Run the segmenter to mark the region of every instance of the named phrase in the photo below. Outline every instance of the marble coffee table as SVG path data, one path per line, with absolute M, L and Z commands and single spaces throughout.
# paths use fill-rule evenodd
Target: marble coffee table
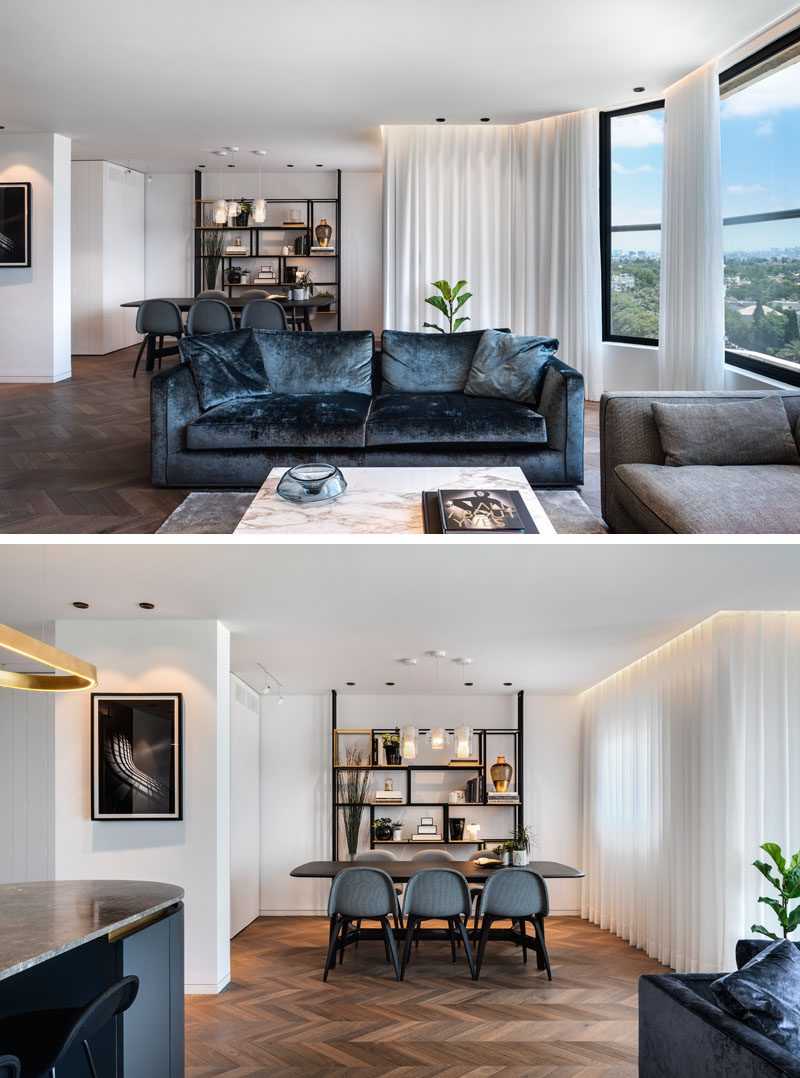
M 557 533 L 519 467 L 413 467 L 345 467 L 341 469 L 348 485 L 347 491 L 338 499 L 318 504 L 300 505 L 286 501 L 276 494 L 277 483 L 286 469 L 281 467 L 272 469 L 235 530 L 236 535 L 259 534 L 424 534 L 421 500 L 422 491 L 441 489 L 515 489 L 519 491 L 541 535 L 549 536 Z

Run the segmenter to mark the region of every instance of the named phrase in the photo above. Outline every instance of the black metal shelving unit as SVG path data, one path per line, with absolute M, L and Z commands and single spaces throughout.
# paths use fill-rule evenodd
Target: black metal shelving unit
M 325 275 L 327 279 L 313 282 L 315 289 L 336 288 L 330 310 L 320 309 L 317 314 L 335 316 L 336 330 L 341 329 L 341 170 L 337 170 L 337 197 L 323 198 L 264 198 L 267 205 L 301 206 L 305 208 L 305 223 L 301 225 L 260 225 L 234 226 L 207 224 L 204 220 L 204 206 L 214 205 L 215 198 L 202 198 L 202 172 L 195 171 L 194 290 L 197 295 L 204 287 L 203 263 L 208 256 L 203 254 L 203 234 L 207 232 L 224 232 L 231 236 L 240 235 L 244 237 L 241 254 L 224 254 L 220 259 L 222 280 L 219 287 L 233 299 L 239 289 L 248 290 L 261 287 L 268 291 L 278 291 L 293 287 L 293 282 L 286 279 L 286 264 L 307 263 L 314 265 L 322 261 L 330 263 L 332 272 Z M 315 242 L 314 232 L 315 206 L 333 206 L 335 254 L 327 255 L 274 254 L 260 252 L 262 235 L 283 234 L 289 236 L 306 235 L 309 249 Z M 252 279 L 243 284 L 229 284 L 227 278 L 227 270 L 241 259 L 276 262 L 277 281 L 265 282 Z M 331 221 L 331 215 L 328 211 L 319 215 Z
M 450 809 L 458 811 L 468 808 L 513 809 L 514 827 L 521 827 L 524 817 L 524 775 L 520 762 L 524 757 L 524 692 L 517 692 L 517 724 L 515 728 L 472 728 L 472 737 L 478 739 L 478 763 L 473 765 L 451 764 L 368 764 L 359 769 L 372 772 L 397 773 L 405 778 L 404 802 L 370 802 L 366 806 L 369 810 L 370 849 L 386 846 L 418 846 L 422 848 L 437 845 L 455 845 L 476 846 L 482 849 L 500 842 L 509 836 L 495 835 L 474 840 L 464 839 L 456 841 L 449 840 Z M 413 807 L 442 810 L 442 839 L 428 842 L 412 840 L 375 840 L 373 827 L 377 809 L 382 812 Z M 412 800 L 414 774 L 426 772 L 476 774 L 484 775 L 484 799 L 479 802 L 420 801 Z M 336 690 L 331 690 L 331 736 L 332 860 L 339 860 L 339 810 L 346 803 L 339 800 L 338 773 L 348 766 L 339 763 L 337 756 L 337 736 L 370 736 L 370 748 L 374 736 L 393 731 L 396 727 L 375 727 L 367 729 L 338 728 L 338 696 Z M 513 803 L 493 804 L 488 801 L 490 778 L 489 769 L 488 742 L 495 737 L 514 738 L 513 766 L 518 800 Z M 428 728 L 418 728 L 418 735 L 428 734 Z M 452 735 L 455 730 L 451 727 L 445 731 Z

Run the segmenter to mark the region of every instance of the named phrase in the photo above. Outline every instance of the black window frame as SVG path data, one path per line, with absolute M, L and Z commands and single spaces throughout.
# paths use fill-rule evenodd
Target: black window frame
M 600 113 L 600 140 L 599 145 L 600 167 L 600 234 L 602 273 L 602 338 L 604 342 L 619 343 L 658 347 L 658 340 L 612 333 L 612 289 L 611 285 L 612 241 L 614 232 L 661 231 L 661 224 L 654 225 L 612 226 L 612 182 L 611 124 L 613 119 L 620 116 L 657 111 L 665 107 L 664 99 L 636 104 L 625 108 Z

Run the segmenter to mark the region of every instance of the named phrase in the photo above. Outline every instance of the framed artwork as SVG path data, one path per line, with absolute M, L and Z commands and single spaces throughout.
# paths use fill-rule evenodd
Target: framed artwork
M 183 710 L 182 695 L 175 693 L 153 694 L 108 694 L 92 693 L 91 744 L 92 820 L 181 820 L 183 816 L 183 773 L 182 764 Z
M 31 267 L 31 184 L 27 182 L 1 182 L 0 187 L 0 268 Z

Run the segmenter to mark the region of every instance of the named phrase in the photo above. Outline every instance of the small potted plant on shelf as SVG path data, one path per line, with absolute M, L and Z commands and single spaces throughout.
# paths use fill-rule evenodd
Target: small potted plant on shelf
M 400 732 L 398 727 L 393 732 L 389 732 L 381 734 L 385 757 L 387 765 L 394 766 L 401 764 L 400 747 Z
M 494 847 L 493 853 L 502 863 L 504 865 L 510 865 L 511 859 L 512 844 L 511 840 L 507 840 Z
M 529 855 L 532 838 L 531 830 L 527 825 L 513 828 L 511 839 L 504 844 L 509 846 L 511 853 L 512 864 L 517 867 L 522 867 L 527 865 L 529 861 Z
M 386 842 L 392 840 L 395 823 L 391 818 L 379 818 L 374 821 L 373 828 L 376 841 Z
M 394 821 L 392 825 L 392 840 L 396 842 L 402 841 L 403 827 L 402 823 L 398 821 Z

